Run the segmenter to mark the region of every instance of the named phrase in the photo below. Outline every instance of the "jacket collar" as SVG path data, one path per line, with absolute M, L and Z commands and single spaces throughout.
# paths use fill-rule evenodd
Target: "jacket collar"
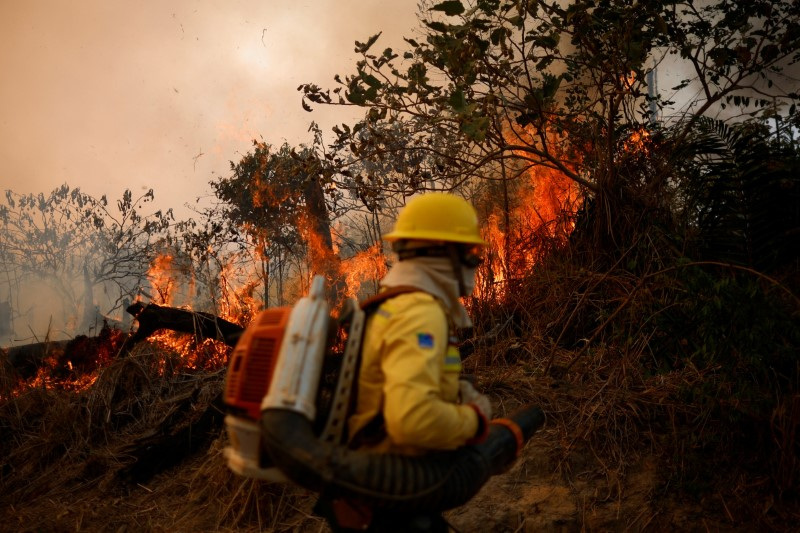
M 452 267 L 448 258 L 424 257 L 417 257 L 398 262 L 393 266 L 381 282 L 382 287 L 412 286 L 430 294 L 442 302 L 454 326 L 458 328 L 467 328 L 472 326 L 472 322 L 460 300 L 458 282 L 454 279 Z

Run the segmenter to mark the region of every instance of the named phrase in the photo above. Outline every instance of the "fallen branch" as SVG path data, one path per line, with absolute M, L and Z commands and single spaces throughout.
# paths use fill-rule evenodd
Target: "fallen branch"
M 167 329 L 174 331 L 193 334 L 199 338 L 220 340 L 230 347 L 234 347 L 244 329 L 243 327 L 209 313 L 192 311 L 169 307 L 160 306 L 152 303 L 148 304 L 137 302 L 127 308 L 127 312 L 134 316 L 139 324 L 138 330 L 126 342 L 121 355 L 126 354 L 135 344 L 147 338 L 158 330 Z
M 106 359 L 126 355 L 134 345 L 160 330 L 167 329 L 178 332 L 192 334 L 201 339 L 213 339 L 221 341 L 233 348 L 245 328 L 212 314 L 137 302 L 127 308 L 127 312 L 134 316 L 139 324 L 138 330 L 132 335 L 127 337 L 118 329 L 105 326 L 97 337 L 78 336 L 71 340 L 40 342 L 5 349 L 6 359 L 19 377 L 23 379 L 28 379 L 36 375 L 38 370 L 47 364 L 52 364 L 54 373 L 68 369 L 73 372 L 90 371 L 99 363 L 99 359 Z M 98 358 L 99 352 L 103 352 L 104 358 Z

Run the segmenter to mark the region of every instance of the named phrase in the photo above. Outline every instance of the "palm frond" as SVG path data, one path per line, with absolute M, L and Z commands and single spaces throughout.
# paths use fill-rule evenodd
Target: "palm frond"
M 731 125 L 719 120 L 702 119 L 680 155 L 683 167 L 686 216 L 698 232 L 698 252 L 702 258 L 723 261 L 765 269 L 772 269 L 798 257 L 800 230 L 800 159 L 792 146 L 777 141 L 770 130 L 762 124 L 747 123 Z

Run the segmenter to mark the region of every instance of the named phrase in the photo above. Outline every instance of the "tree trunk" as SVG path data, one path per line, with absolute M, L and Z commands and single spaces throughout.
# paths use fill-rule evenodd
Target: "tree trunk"
M 12 307 L 10 301 L 0 301 L 0 342 L 2 342 L 2 337 L 13 334 L 12 317 Z
M 95 321 L 96 321 L 97 311 L 95 308 L 93 296 L 93 285 L 89 273 L 88 265 L 84 265 L 83 270 L 84 292 L 83 320 L 80 332 L 87 332 L 96 326 Z
M 332 307 L 337 308 L 343 299 L 346 288 L 345 282 L 341 270 L 341 261 L 333 249 L 333 243 L 328 212 L 322 187 L 318 179 L 310 178 L 306 183 L 304 190 L 304 195 L 308 211 L 309 221 L 309 231 L 313 233 L 309 237 L 308 248 L 313 273 L 324 275 L 330 282 L 327 291 L 327 297 Z

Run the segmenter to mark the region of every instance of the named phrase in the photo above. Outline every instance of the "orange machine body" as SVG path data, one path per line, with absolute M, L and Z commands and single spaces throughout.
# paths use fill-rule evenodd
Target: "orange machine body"
M 263 310 L 245 331 L 234 349 L 228 369 L 224 400 L 226 404 L 253 421 L 259 420 L 262 399 L 268 392 L 292 307 L 280 307 Z

